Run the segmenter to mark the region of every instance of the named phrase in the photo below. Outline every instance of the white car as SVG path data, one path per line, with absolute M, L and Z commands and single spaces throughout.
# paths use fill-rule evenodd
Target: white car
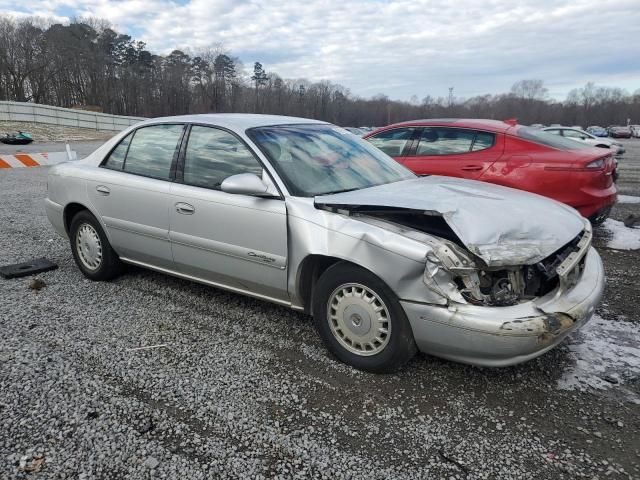
M 608 148 L 615 151 L 616 156 L 622 155 L 625 151 L 624 147 L 621 143 L 605 138 L 595 136 L 583 130 L 571 127 L 549 127 L 542 129 L 544 131 L 577 141 L 590 144 L 595 147 Z
M 630 130 L 631 129 L 633 137 L 640 138 L 640 125 L 629 125 Z

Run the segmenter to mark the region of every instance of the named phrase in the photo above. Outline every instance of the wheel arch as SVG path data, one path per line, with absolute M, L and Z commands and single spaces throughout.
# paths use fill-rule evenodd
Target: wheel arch
M 63 212 L 64 228 L 68 235 L 70 234 L 71 223 L 74 217 L 81 211 L 85 210 L 90 211 L 90 209 L 84 205 L 76 202 L 68 203 L 64 208 Z
M 111 239 L 109 233 L 103 220 L 92 208 L 85 204 L 78 202 L 70 202 L 64 207 L 63 214 L 64 227 L 68 237 L 70 238 L 70 231 L 71 223 L 75 215 L 84 210 L 88 211 L 92 215 L 94 216 L 102 228 L 110 243 Z
M 365 267 L 354 262 L 338 257 L 319 254 L 309 254 L 303 259 L 298 268 L 296 287 L 299 298 L 301 299 L 303 308 L 305 313 L 311 314 L 312 310 L 314 287 L 321 275 L 330 267 L 338 263 L 350 264 L 367 271 L 379 278 L 379 276 Z

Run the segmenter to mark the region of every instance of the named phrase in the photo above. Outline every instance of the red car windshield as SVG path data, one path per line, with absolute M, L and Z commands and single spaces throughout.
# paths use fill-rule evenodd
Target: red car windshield
M 550 147 L 563 150 L 579 150 L 592 148 L 592 145 L 567 138 L 540 130 L 535 128 L 520 126 L 516 131 L 516 135 L 521 138 L 530 141 Z

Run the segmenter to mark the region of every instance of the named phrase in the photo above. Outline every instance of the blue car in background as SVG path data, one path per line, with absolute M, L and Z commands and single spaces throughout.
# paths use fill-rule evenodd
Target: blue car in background
M 598 126 L 590 126 L 588 127 L 587 127 L 586 131 L 591 134 L 598 137 L 608 137 L 608 132 L 605 128 Z

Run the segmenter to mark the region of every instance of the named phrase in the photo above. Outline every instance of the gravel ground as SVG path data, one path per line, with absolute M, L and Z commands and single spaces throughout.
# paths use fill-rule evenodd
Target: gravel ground
M 105 478 L 122 479 L 175 478 L 324 478 L 380 479 L 393 478 L 514 479 L 640 478 L 640 366 L 638 286 L 640 279 L 640 252 L 607 249 L 608 232 L 598 229 L 595 242 L 602 254 L 609 281 L 606 296 L 591 327 L 542 357 L 521 366 L 503 369 L 479 369 L 419 354 L 403 371 L 392 375 L 363 374 L 336 362 L 325 351 L 308 317 L 281 307 L 135 268 L 114 282 L 96 283 L 85 279 L 74 265 L 68 245 L 51 230 L 41 204 L 46 191 L 46 168 L 0 170 L 0 265 L 45 256 L 58 263 L 60 269 L 33 277 L 0 282 L 0 478 Z M 627 195 L 640 195 L 639 184 L 624 173 L 640 166 L 640 140 L 632 140 L 621 164 L 621 183 Z M 612 215 L 618 219 L 640 209 L 640 204 L 618 204 Z

